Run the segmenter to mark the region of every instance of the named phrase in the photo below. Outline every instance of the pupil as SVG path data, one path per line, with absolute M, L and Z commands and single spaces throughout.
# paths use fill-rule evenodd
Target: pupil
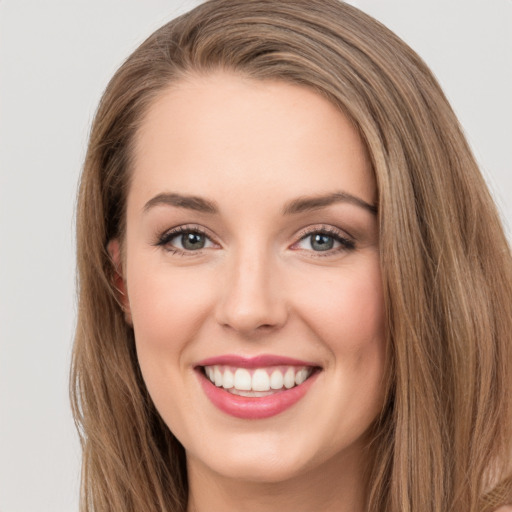
M 182 235 L 182 245 L 185 249 L 190 250 L 195 250 L 203 248 L 205 244 L 204 236 L 200 234 L 196 233 L 190 233 Z
M 317 234 L 313 235 L 311 244 L 313 249 L 320 251 L 324 251 L 332 249 L 333 245 L 334 245 L 334 241 L 332 237 L 324 234 Z

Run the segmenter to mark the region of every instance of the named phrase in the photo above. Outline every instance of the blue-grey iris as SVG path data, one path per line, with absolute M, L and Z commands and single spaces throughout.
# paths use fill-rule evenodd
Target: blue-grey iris
M 333 237 L 323 234 L 319 233 L 311 236 L 311 246 L 314 250 L 319 251 L 324 251 L 332 249 L 334 244 L 334 241 Z
M 182 240 L 181 240 L 183 248 L 187 250 L 193 250 L 202 249 L 205 245 L 205 236 L 199 233 L 187 233 L 182 235 Z

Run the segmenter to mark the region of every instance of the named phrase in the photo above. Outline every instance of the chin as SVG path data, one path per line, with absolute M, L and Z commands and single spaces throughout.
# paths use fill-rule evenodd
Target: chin
M 292 480 L 308 474 L 313 469 L 320 466 L 326 462 L 321 447 L 315 445 L 314 439 L 296 439 L 296 443 L 289 444 L 291 433 L 283 437 L 275 434 L 265 435 L 260 432 L 257 436 L 237 434 L 235 439 L 225 440 L 215 443 L 205 440 L 208 444 L 209 449 L 205 452 L 204 445 L 200 446 L 197 452 L 201 454 L 200 462 L 193 454 L 189 462 L 198 463 L 204 468 L 224 478 L 237 480 L 257 484 L 277 484 Z M 212 451 L 211 446 L 216 446 Z
M 308 469 L 295 462 L 285 459 L 281 453 L 277 453 L 270 457 L 263 457 L 257 454 L 247 454 L 243 457 L 224 459 L 221 464 L 211 468 L 219 474 L 226 478 L 259 484 L 279 484 L 295 478 Z

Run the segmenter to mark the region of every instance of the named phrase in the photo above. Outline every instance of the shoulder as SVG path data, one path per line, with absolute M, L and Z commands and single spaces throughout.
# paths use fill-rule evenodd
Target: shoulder
M 495 512 L 512 512 L 512 506 L 508 505 L 505 505 L 496 510 Z

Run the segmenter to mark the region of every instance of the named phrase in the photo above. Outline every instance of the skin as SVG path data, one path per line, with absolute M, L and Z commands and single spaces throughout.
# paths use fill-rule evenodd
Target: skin
M 344 192 L 373 206 L 378 195 L 369 159 L 357 131 L 335 106 L 308 89 L 282 82 L 256 81 L 222 72 L 206 76 L 193 76 L 169 88 L 152 104 L 137 135 L 132 179 L 127 201 L 127 229 L 122 245 L 115 239 L 109 246 L 124 285 L 124 303 L 128 321 L 133 324 L 139 362 L 149 392 L 163 419 L 186 449 L 190 490 L 189 511 L 363 511 L 365 498 L 364 471 L 369 461 L 366 432 L 382 408 L 385 370 L 384 313 L 378 246 L 378 223 L 376 213 L 354 201 L 343 200 L 307 211 L 284 215 L 283 208 L 295 199 Z M 306 395 L 290 408 L 271 418 L 251 420 L 232 417 L 216 408 L 204 394 L 194 367 L 199 360 L 225 354 L 252 356 L 272 354 L 315 362 L 322 370 Z M 217 204 L 217 214 L 161 203 L 153 198 L 168 193 L 197 196 Z M 206 232 L 203 249 L 183 251 L 181 234 L 161 239 L 170 229 L 181 226 Z M 329 251 L 320 251 L 312 242 L 311 233 L 327 230 L 350 241 L 350 248 L 336 241 Z

